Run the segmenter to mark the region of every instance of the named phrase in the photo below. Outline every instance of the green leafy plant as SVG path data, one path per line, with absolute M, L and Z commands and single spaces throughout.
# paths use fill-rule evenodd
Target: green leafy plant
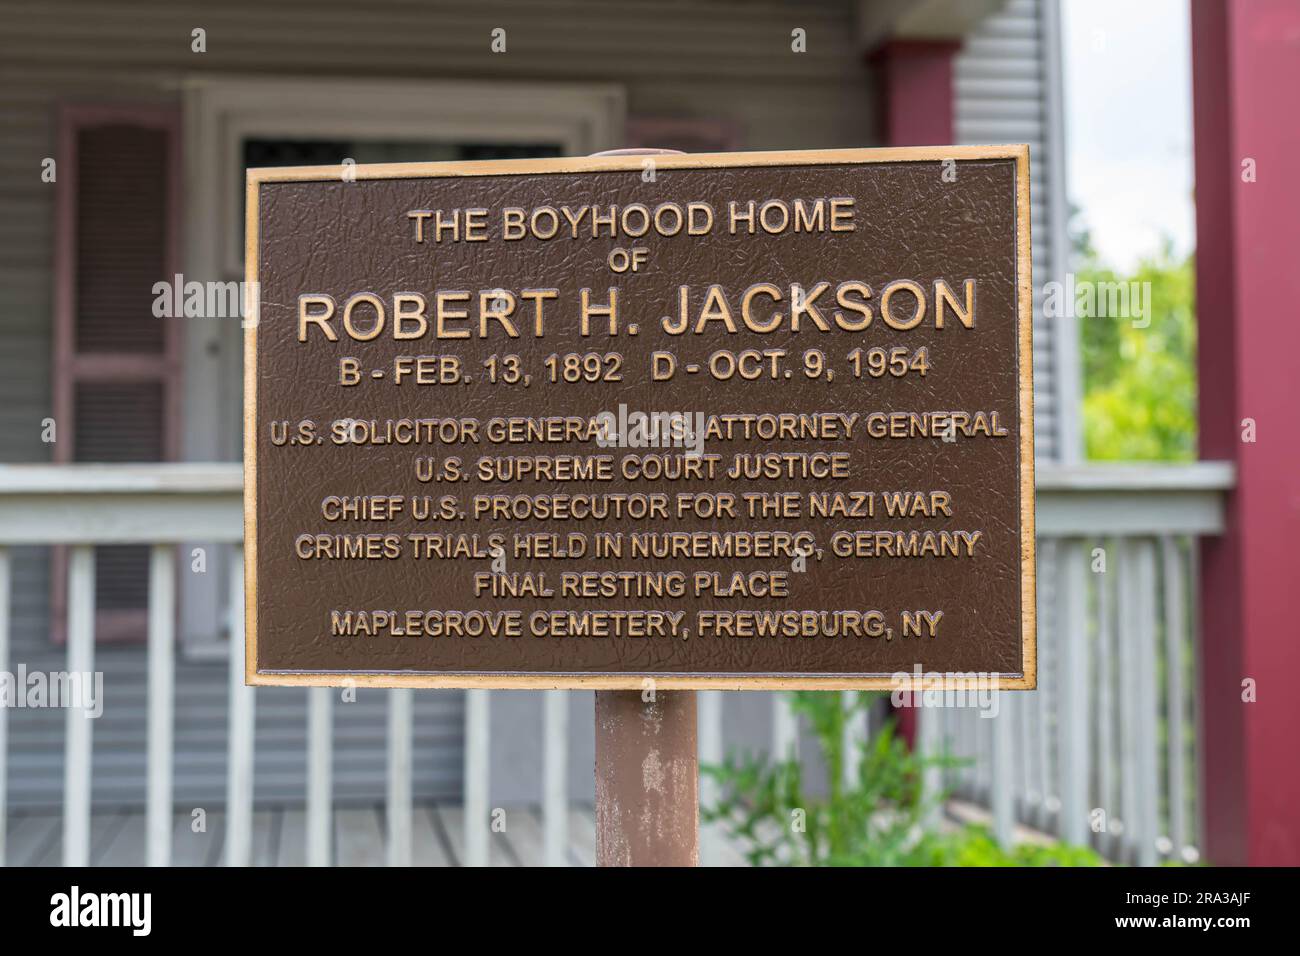
M 1193 257 L 1175 259 L 1167 249 L 1142 261 L 1131 275 L 1119 275 L 1090 256 L 1078 274 L 1078 282 L 1096 285 L 1139 283 L 1149 289 L 1151 313 L 1148 323 L 1121 317 L 1093 317 L 1079 319 L 1084 375 L 1083 417 L 1088 458 L 1096 460 L 1194 460 L 1197 438 L 1195 278 Z
M 720 825 L 741 846 L 750 864 L 808 866 L 988 866 L 1097 865 L 1101 860 L 1091 850 L 1060 845 L 1021 845 L 1005 851 L 984 828 L 976 826 L 954 827 L 946 832 L 924 825 L 946 794 L 925 795 L 921 779 L 926 770 L 954 766 L 956 761 L 944 755 L 919 755 L 898 737 L 892 721 L 860 745 L 857 775 L 849 782 L 844 781 L 846 720 L 859 717 L 879 695 L 859 694 L 847 707 L 839 693 L 803 692 L 792 695 L 792 708 L 812 729 L 826 773 L 824 795 L 810 792 L 801 761 L 792 758 L 774 760 L 764 755 L 731 755 L 722 765 L 706 766 L 703 771 L 718 784 L 719 800 L 702 809 L 703 820 Z

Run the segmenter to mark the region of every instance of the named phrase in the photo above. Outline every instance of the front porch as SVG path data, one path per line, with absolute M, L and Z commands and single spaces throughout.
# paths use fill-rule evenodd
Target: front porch
M 0 845 L 0 862 L 81 865 L 125 859 L 154 864 L 372 860 L 393 864 L 582 863 L 594 850 L 594 822 L 573 781 L 589 772 L 569 720 L 580 703 L 565 691 L 542 691 L 534 713 L 516 714 L 517 695 L 476 689 L 464 695 L 456 794 L 432 801 L 414 787 L 416 760 L 427 759 L 422 708 L 458 692 L 370 691 L 383 746 L 367 752 L 368 769 L 339 766 L 336 712 L 360 705 L 337 704 L 338 689 L 248 688 L 243 680 L 242 595 L 242 477 L 239 465 L 0 466 L 0 608 L 8 608 L 11 547 L 37 544 L 69 546 L 67 648 L 48 648 L 42 666 L 77 673 L 106 672 L 125 693 L 115 705 L 142 725 L 129 741 L 77 712 L 39 711 L 39 740 L 25 716 L 20 737 L 10 712 L 0 708 L 0 820 L 8 820 L 8 847 Z M 915 739 L 929 753 L 947 749 L 968 762 L 928 776 L 926 786 L 984 808 L 994 833 L 1006 844 L 1025 838 L 1024 825 L 1095 850 L 1116 861 L 1149 864 L 1200 859 L 1202 800 L 1197 698 L 1199 667 L 1196 538 L 1221 534 L 1233 470 L 1225 464 L 1040 468 L 1038 475 L 1040 690 L 1010 697 L 993 720 L 971 711 L 922 709 Z M 176 653 L 177 581 L 193 567 L 175 554 L 181 541 L 232 547 L 226 607 L 230 652 L 224 661 L 189 661 Z M 150 545 L 148 645 L 129 649 L 96 647 L 93 580 L 96 544 Z M 770 701 L 768 732 L 758 732 L 761 749 L 785 753 L 802 735 L 781 695 L 700 693 L 701 762 L 717 763 L 737 744 L 737 723 L 753 730 L 753 704 Z M 491 826 L 499 807 L 520 806 L 493 793 L 504 766 L 515 777 L 535 771 L 540 802 L 506 814 L 504 834 Z M 178 689 L 178 675 L 201 671 L 209 688 L 201 720 L 218 739 L 202 743 L 176 733 L 196 701 Z M 11 764 L 30 775 L 34 758 L 63 784 L 60 810 L 22 796 L 27 780 L 7 776 Z M 277 691 L 305 696 L 305 720 L 268 728 L 256 715 L 285 703 Z M 106 797 L 97 777 L 116 769 L 132 782 L 131 808 Z M 715 833 L 702 834 L 702 862 L 723 866 L 739 854 Z M 9 620 L 0 614 L 0 672 L 33 662 L 11 657 Z M 207 776 L 201 793 L 178 787 L 179 769 L 198 760 Z M 208 808 L 206 832 L 197 835 L 176 807 Z M 271 800 L 254 787 L 269 776 L 283 794 Z M 119 769 L 132 740 L 140 744 L 132 771 Z M 382 800 L 357 797 L 357 773 Z M 502 725 L 494 724 L 494 712 L 514 715 Z M 857 740 L 873 729 L 850 726 Z

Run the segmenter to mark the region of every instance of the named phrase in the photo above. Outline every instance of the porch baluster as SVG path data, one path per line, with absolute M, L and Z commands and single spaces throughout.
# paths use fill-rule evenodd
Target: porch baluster
M 307 752 L 306 837 L 306 863 L 313 868 L 331 866 L 333 835 L 332 790 L 333 688 L 313 687 L 308 689 Z
M 245 685 L 245 618 L 244 614 L 243 547 L 236 547 L 230 567 L 229 725 L 225 857 L 227 866 L 247 866 L 251 862 L 255 707 L 255 689 Z
M 151 548 L 148 601 L 148 670 L 147 807 L 146 812 L 147 860 L 148 866 L 168 866 L 171 860 L 173 797 L 174 676 L 175 602 L 175 550 L 172 544 L 158 544 Z
M 1133 663 L 1137 680 L 1135 736 L 1136 744 L 1137 823 L 1135 835 L 1138 865 L 1151 866 L 1157 863 L 1156 840 L 1158 833 L 1159 782 L 1159 751 L 1157 739 L 1159 716 L 1159 690 L 1156 671 L 1156 575 L 1155 542 L 1145 538 L 1136 545 L 1136 572 L 1138 591 L 1139 627 L 1132 637 L 1136 645 L 1133 651 Z
M 773 712 L 772 739 L 772 755 L 775 760 L 781 761 L 799 757 L 799 734 L 798 719 L 792 708 L 792 698 L 788 692 L 776 692 L 771 695 Z
M 407 687 L 388 690 L 388 755 L 387 778 L 387 862 L 390 867 L 410 867 L 412 856 L 412 807 L 413 691 Z
M 1136 644 L 1143 626 L 1137 569 L 1136 542 L 1125 540 L 1121 545 L 1119 568 L 1119 625 L 1116 644 L 1119 709 L 1118 736 L 1120 758 L 1119 789 L 1119 810 L 1122 827 L 1117 851 L 1121 859 L 1129 860 L 1139 837 L 1137 798 L 1138 751 L 1136 739 L 1137 699 L 1141 692 Z
M 465 866 L 487 866 L 489 862 L 491 820 L 489 802 L 490 691 L 481 689 L 466 690 L 465 774 L 464 789 L 465 801 L 463 825 L 464 826 Z
M 1060 788 L 1060 813 L 1058 831 L 1064 841 L 1077 845 L 1086 845 L 1088 832 L 1089 718 L 1089 673 L 1087 647 L 1087 588 L 1088 564 L 1083 540 L 1069 540 L 1059 548 L 1058 637 L 1059 712 L 1057 721 Z
M 1183 567 L 1179 543 L 1174 537 L 1166 536 L 1161 539 L 1162 574 L 1164 583 L 1164 605 L 1168 706 L 1168 789 L 1170 854 L 1173 860 L 1182 861 L 1187 838 L 1186 817 L 1185 740 L 1184 733 L 1187 709 L 1184 697 L 1183 661 L 1187 640 Z
M 1014 841 L 1014 822 L 1012 758 L 1013 734 L 1015 709 L 1019 706 L 1019 692 L 998 690 L 998 711 L 995 717 L 990 718 L 992 737 L 990 760 L 991 789 L 990 802 L 995 837 L 1002 846 L 1009 847 Z
M 1117 847 L 1111 823 L 1118 815 L 1118 797 L 1116 791 L 1115 699 L 1117 691 L 1122 695 L 1122 685 L 1117 685 L 1112 661 L 1116 639 L 1116 627 L 1114 621 L 1115 595 L 1114 576 L 1124 570 L 1119 562 L 1119 544 L 1113 539 L 1106 539 L 1103 543 L 1106 572 L 1096 575 L 1097 603 L 1096 667 L 1097 777 L 1096 805 L 1104 814 L 1104 826 L 1095 842 L 1096 848 L 1105 855 L 1111 854 Z
M 80 707 L 66 707 L 63 840 L 62 855 L 64 866 L 88 866 L 90 862 L 90 835 L 93 721 Z M 67 667 L 69 674 L 81 680 L 94 679 L 95 557 L 92 545 L 78 544 L 72 548 L 69 563 L 67 650 Z
M 9 672 L 10 619 L 9 608 L 11 590 L 10 583 L 10 560 L 8 550 L 0 546 L 0 673 Z M 0 706 L 0 867 L 5 866 L 7 829 L 7 796 L 8 708 Z
M 546 865 L 554 867 L 567 865 L 565 855 L 568 842 L 568 721 L 569 692 L 562 690 L 549 690 L 544 693 L 543 807 L 544 853 Z

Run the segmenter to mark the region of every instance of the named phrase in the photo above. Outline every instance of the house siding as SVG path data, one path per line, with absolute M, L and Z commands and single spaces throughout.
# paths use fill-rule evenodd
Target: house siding
M 596 0 L 533 0 L 527 4 L 328 0 L 309 4 L 238 0 L 200 9 L 172 1 L 20 3 L 0 4 L 0 337 L 0 462 L 50 462 L 52 448 L 41 441 L 41 422 L 51 414 L 52 279 L 55 189 L 40 179 L 41 161 L 56 154 L 56 113 L 60 102 L 181 102 L 184 80 L 197 75 L 535 81 L 619 83 L 626 89 L 629 116 L 724 120 L 735 127 L 742 149 L 851 147 L 876 144 L 871 77 L 856 43 L 853 3 L 684 0 L 675 3 L 610 5 Z M 1049 177 L 1043 10 L 1041 0 L 1013 0 L 970 36 L 955 65 L 955 121 L 959 142 L 1029 142 L 1034 196 L 1036 438 L 1040 458 L 1057 454 L 1055 371 L 1060 366 L 1051 327 L 1041 319 L 1038 288 L 1059 262 L 1041 199 L 1062 188 Z M 142 647 L 100 647 L 96 664 L 105 671 L 106 711 L 95 727 L 94 800 L 100 804 L 139 804 L 144 796 L 145 661 Z M 175 796 L 180 805 L 217 806 L 224 800 L 227 687 L 225 663 L 182 660 L 177 663 Z M 301 800 L 305 791 L 305 692 L 291 687 L 258 690 L 255 783 L 258 802 Z M 541 694 L 520 692 L 492 696 L 492 799 L 495 805 L 538 800 L 541 786 Z M 335 705 L 335 786 L 339 801 L 374 801 L 384 794 L 386 694 L 362 689 L 355 703 Z M 10 726 L 10 794 L 12 806 L 54 806 L 62 799 L 63 713 L 14 710 Z M 458 797 L 461 789 L 462 694 L 423 690 L 415 695 L 415 796 Z M 49 641 L 49 549 L 23 548 L 14 551 L 12 664 L 47 670 L 63 667 L 63 652 Z M 771 736 L 770 694 L 725 696 L 724 737 L 730 747 L 761 748 Z M 591 694 L 571 694 L 570 786 L 575 799 L 591 798 L 593 735 Z M 807 30 L 809 54 L 790 53 L 790 34 L 797 26 Z M 507 52 L 490 54 L 491 30 L 507 30 Z M 207 53 L 191 53 L 190 33 L 206 30 Z
M 311 4 L 241 0 L 200 7 L 165 0 L 110 4 L 88 0 L 31 4 L 0 1 L 0 324 L 0 462 L 49 462 L 52 448 L 41 441 L 41 423 L 50 412 L 55 184 L 41 182 L 41 161 L 57 154 L 57 110 L 63 102 L 181 103 L 183 83 L 192 76 L 345 77 L 618 83 L 625 88 L 629 116 L 724 119 L 736 127 L 741 149 L 865 147 L 875 142 L 870 76 L 855 43 L 853 4 L 830 0 L 803 3 L 684 0 L 676 3 L 611 5 L 595 0 L 534 0 L 528 3 L 322 0 Z M 100 646 L 96 663 L 105 673 L 106 711 L 94 728 L 94 800 L 101 805 L 139 804 L 144 796 L 145 661 L 143 647 Z M 226 664 L 182 659 L 176 670 L 176 800 L 182 805 L 217 806 L 225 799 Z M 258 802 L 301 800 L 305 791 L 305 692 L 295 688 L 263 688 L 258 691 L 255 783 Z M 340 801 L 381 799 L 384 789 L 386 695 L 361 689 L 355 703 L 335 705 L 335 795 Z M 540 694 L 493 695 L 493 801 L 535 800 L 540 795 Z M 63 713 L 15 709 L 10 720 L 10 805 L 55 807 L 62 799 Z M 459 796 L 461 784 L 462 694 L 424 690 L 415 695 L 415 796 Z M 49 548 L 19 548 L 13 552 L 12 665 L 45 670 L 64 667 L 63 651 L 49 639 Z M 570 765 L 574 798 L 591 797 L 591 694 L 572 695 Z M 806 29 L 810 54 L 791 54 L 791 30 Z M 491 30 L 506 29 L 506 53 L 490 53 Z M 207 53 L 191 52 L 191 30 L 205 29 Z
M 1062 167 L 1048 151 L 1054 149 L 1049 122 L 1051 104 L 1048 71 L 1054 68 L 1047 22 L 1048 6 L 1059 0 L 1011 0 L 998 12 L 988 17 L 968 36 L 954 63 L 955 135 L 959 144 L 1024 142 L 1030 147 L 1032 256 L 1034 275 L 1034 320 L 1035 452 L 1038 459 L 1056 459 L 1062 456 L 1059 377 L 1065 363 L 1077 361 L 1072 348 L 1057 339 L 1056 328 L 1043 315 L 1043 285 L 1063 268 L 1067 250 L 1055 248 L 1060 240 L 1052 227 L 1051 204 L 1063 201 L 1064 183 L 1053 181 L 1053 171 Z
M 1000 11 L 985 18 L 967 38 L 954 64 L 955 134 L 959 143 L 1017 142 L 1029 145 L 1034 318 L 1033 343 L 1035 457 L 1040 461 L 1060 460 L 1067 452 L 1062 438 L 1070 432 L 1062 417 L 1078 415 L 1077 398 L 1067 397 L 1073 364 L 1078 362 L 1077 346 L 1064 340 L 1055 322 L 1044 317 L 1043 286 L 1068 268 L 1068 249 L 1060 248 L 1065 235 L 1053 218 L 1053 207 L 1065 205 L 1065 183 L 1059 180 L 1064 158 L 1052 152 L 1061 148 L 1060 138 L 1052 136 L 1052 111 L 1060 108 L 1053 102 L 1050 70 L 1060 69 L 1049 20 L 1057 0 L 1009 0 Z M 1036 577 L 1039 681 L 1046 694 L 1059 682 L 1056 607 L 1058 566 L 1055 547 L 1049 542 L 1038 548 Z

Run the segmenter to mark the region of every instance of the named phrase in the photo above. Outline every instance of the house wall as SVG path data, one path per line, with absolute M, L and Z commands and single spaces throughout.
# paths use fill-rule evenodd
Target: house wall
M 1053 33 L 1053 13 L 1058 0 L 1009 0 L 1000 11 L 988 17 L 968 36 L 954 62 L 955 132 L 958 143 L 1026 143 L 1030 146 L 1032 262 L 1035 311 L 1034 336 L 1035 434 L 1036 456 L 1040 459 L 1059 459 L 1077 452 L 1078 387 L 1074 367 L 1077 362 L 1076 349 L 1064 344 L 1072 340 L 1070 332 L 1057 332 L 1060 320 L 1043 317 L 1043 284 L 1060 277 L 1068 266 L 1064 217 L 1066 203 L 1061 136 L 1059 51 Z
M 1068 259 L 1063 223 L 1065 200 L 1059 124 L 1057 43 L 1051 18 L 1056 0 L 1011 0 L 967 37 L 954 63 L 954 114 L 957 143 L 1023 142 L 1030 144 L 1035 315 L 1034 347 L 1036 457 L 1049 460 L 1063 458 L 1069 442 L 1077 440 L 1073 425 L 1062 420 L 1078 415 L 1077 398 L 1071 398 L 1077 359 L 1070 332 L 1060 333 L 1056 319 L 1047 320 L 1042 312 L 1043 283 L 1063 275 Z M 493 799 L 503 803 L 540 798 L 542 711 L 540 694 L 496 694 L 493 699 Z M 729 750 L 765 750 L 771 741 L 773 718 L 769 694 L 725 694 L 723 700 L 723 738 Z M 591 694 L 575 693 L 570 712 L 570 787 L 575 795 L 591 793 L 593 748 Z M 1039 608 L 1053 608 L 1055 573 L 1052 549 L 1044 549 L 1040 555 Z M 1040 613 L 1040 626 L 1045 633 L 1053 627 L 1053 615 Z M 1046 654 L 1039 667 L 1055 675 L 1055 662 Z M 808 756 L 814 749 L 805 729 L 801 751 Z M 800 145 L 793 140 L 772 144 L 772 148 Z M 873 128 L 864 142 L 876 142 Z
M 32 4 L 0 2 L 0 171 L 0 337 L 0 462 L 49 461 L 51 448 L 40 441 L 40 421 L 51 414 L 51 335 L 55 185 L 40 182 L 41 160 L 56 155 L 56 111 L 62 102 L 155 101 L 181 104 L 183 83 L 191 76 L 357 77 L 414 80 L 458 79 L 617 83 L 625 86 L 629 115 L 728 120 L 746 148 L 866 146 L 874 140 L 870 83 L 853 41 L 852 5 L 836 2 L 730 2 L 722 0 L 616 5 L 588 0 L 535 0 L 526 4 L 326 0 L 309 4 L 244 0 L 207 5 L 150 0 L 129 4 L 69 1 Z M 137 803 L 144 795 L 144 660 L 141 648 L 101 648 L 109 707 L 95 729 L 95 801 L 102 803 Z M 220 803 L 225 762 L 225 665 L 182 660 L 177 669 L 177 800 Z M 300 690 L 271 687 L 258 691 L 257 798 L 297 800 L 303 795 L 305 698 Z M 494 695 L 494 801 L 535 798 L 540 780 L 540 698 L 533 694 Z M 341 799 L 362 799 L 383 793 L 384 695 L 361 691 L 357 703 L 336 706 L 336 792 Z M 62 715 L 15 710 L 11 723 L 11 788 L 14 805 L 57 804 L 61 794 Z M 455 692 L 420 692 L 416 704 L 416 795 L 458 795 L 462 702 Z M 14 555 L 13 660 L 41 670 L 60 667 L 63 652 L 49 642 L 47 554 L 41 549 L 22 549 Z M 591 794 L 591 695 L 574 695 L 571 751 L 575 797 Z M 790 53 L 790 32 L 805 28 L 812 55 Z M 506 53 L 490 53 L 491 30 L 506 28 Z M 191 52 L 192 29 L 205 29 L 207 53 Z
M 678 0 L 662 3 L 611 4 L 593 0 L 531 0 L 527 3 L 321 0 L 309 3 L 236 0 L 205 6 L 166 0 L 117 3 L 77 0 L 24 4 L 0 0 L 0 340 L 0 462 L 49 461 L 51 448 L 40 440 L 41 421 L 51 413 L 51 323 L 55 185 L 40 182 L 41 160 L 56 155 L 56 110 L 63 102 L 148 101 L 180 104 L 185 79 L 196 76 L 357 77 L 419 80 L 458 79 L 617 83 L 625 87 L 629 118 L 685 117 L 733 123 L 743 149 L 864 147 L 877 143 L 871 74 L 855 41 L 854 4 L 837 0 Z M 1044 53 L 1040 0 L 1016 0 L 974 34 L 955 66 L 957 135 L 964 142 L 1030 142 L 1036 202 L 1060 186 L 1046 176 Z M 95 800 L 104 803 L 138 802 L 143 796 L 143 650 L 119 647 L 100 653 L 112 706 L 96 727 Z M 220 802 L 225 755 L 225 665 L 184 660 L 177 669 L 177 799 Z M 257 798 L 299 800 L 303 794 L 305 706 L 301 690 L 273 688 L 258 691 Z M 536 800 L 540 793 L 540 695 L 493 695 L 493 801 Z M 336 708 L 336 791 L 343 799 L 363 799 L 383 793 L 384 697 L 363 692 L 357 703 Z M 462 709 L 458 693 L 417 693 L 416 796 L 459 794 Z M 57 803 L 61 793 L 62 720 L 16 711 L 11 726 L 11 786 L 15 804 Z M 63 657 L 49 642 L 47 553 L 25 548 L 14 554 L 13 662 L 55 669 Z M 1051 328 L 1036 328 L 1037 430 L 1040 456 L 1056 452 Z M 768 695 L 729 695 L 723 719 L 729 743 L 762 746 L 771 723 Z M 571 777 L 574 797 L 591 796 L 591 695 L 571 696 Z M 1043 209 L 1035 205 L 1035 268 L 1056 261 Z M 791 30 L 806 30 L 808 53 L 791 53 Z M 506 29 L 506 53 L 490 53 L 491 30 Z M 191 52 L 191 30 L 206 30 L 206 53 Z

